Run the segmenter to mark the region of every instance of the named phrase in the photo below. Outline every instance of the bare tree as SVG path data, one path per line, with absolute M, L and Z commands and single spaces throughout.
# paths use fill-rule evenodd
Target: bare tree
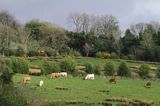
M 12 16 L 9 12 L 5 11 L 0 11 L 0 22 L 1 24 L 9 26 L 15 29 L 18 28 L 16 27 L 20 25 L 19 24 L 18 22 L 13 15 Z
M 112 35 L 117 39 L 121 38 L 120 37 L 120 31 L 118 23 L 118 20 L 114 17 L 110 15 L 105 15 L 103 16 L 91 16 L 90 26 L 90 28 L 91 26 L 90 31 L 93 32 L 96 36 L 103 35 L 107 37 L 111 37 L 109 36 Z
M 30 31 L 26 29 L 22 26 L 23 27 L 19 27 L 19 29 L 17 31 L 17 36 L 18 42 L 22 44 L 25 52 L 27 52 L 28 48 L 32 41 L 32 37 L 30 35 Z
M 81 16 L 82 20 L 82 32 L 88 33 L 89 31 L 90 17 L 85 13 L 84 12 Z
M 0 34 L 1 44 L 2 48 L 9 48 L 10 46 L 11 40 L 12 42 L 14 38 L 15 40 L 14 36 L 15 38 L 15 30 L 14 30 L 10 27 L 6 25 L 2 24 L 0 24 Z
M 118 21 L 114 16 L 110 15 L 105 15 L 100 18 L 102 23 L 101 22 L 103 29 L 103 31 L 104 35 L 109 36 L 114 32 L 119 30 Z
M 137 23 L 139 24 L 131 25 L 130 29 L 131 33 L 132 33 L 136 36 L 134 37 L 139 37 L 143 34 L 146 27 L 146 24 L 144 23 Z
M 19 24 L 12 15 L 5 11 L 1 11 L 0 14 L 0 37 L 1 49 L 9 48 L 11 43 L 12 42 L 16 40 L 16 33 L 19 26 Z
M 145 50 L 146 49 L 151 49 L 153 47 L 154 43 L 152 38 L 153 38 L 154 29 L 153 29 L 152 25 L 148 24 L 143 34 L 141 43 Z
M 103 28 L 101 20 L 99 16 L 91 16 L 90 21 L 90 32 L 91 32 L 95 33 L 93 34 L 97 36 L 102 35 L 103 31 Z
M 71 13 L 69 16 L 69 20 L 73 27 L 74 25 L 76 32 L 86 32 L 84 33 L 92 32 L 96 35 L 98 36 L 100 35 L 104 35 L 108 37 L 109 36 L 114 33 L 117 34 L 118 34 L 120 33 L 115 33 L 116 31 L 119 32 L 120 32 L 119 28 L 118 21 L 115 17 L 111 15 L 95 16 L 89 16 L 89 15 L 85 13 L 81 13 L 75 12 L 77 13 Z
M 87 57 L 88 57 L 90 49 L 91 49 L 90 45 L 87 43 L 85 43 L 83 47 L 84 49 L 84 51 Z
M 68 18 L 69 20 L 69 21 L 74 28 L 75 26 L 75 31 L 78 32 L 83 32 L 87 33 L 89 30 L 89 24 L 90 20 L 89 16 L 85 13 L 74 12 L 76 13 L 71 13 Z
M 82 31 L 81 30 L 81 26 L 82 22 L 81 21 L 81 17 L 80 13 L 72 13 L 68 16 L 70 17 L 68 18 L 70 23 L 71 23 L 74 28 L 75 26 L 75 31 L 78 32 Z
M 152 27 L 156 33 L 159 31 L 160 27 L 160 23 L 158 22 L 152 21 L 151 24 Z

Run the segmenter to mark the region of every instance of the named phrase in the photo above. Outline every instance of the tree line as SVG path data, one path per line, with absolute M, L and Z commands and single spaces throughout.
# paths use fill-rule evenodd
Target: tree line
M 4 55 L 9 56 L 13 55 L 20 56 L 24 54 L 27 54 L 31 56 L 37 55 L 37 49 L 41 48 L 46 52 L 48 56 L 53 56 L 78 53 L 84 56 L 96 56 L 97 53 L 103 53 L 114 54 L 116 58 L 129 59 L 135 60 L 154 61 L 160 61 L 160 23 L 156 22 L 144 23 L 139 23 L 132 25 L 125 31 L 124 36 L 119 27 L 119 23 L 117 18 L 111 15 L 106 15 L 98 16 L 91 15 L 84 13 L 77 13 L 79 12 L 69 14 L 68 19 L 69 25 L 71 26 L 71 30 L 68 30 L 58 25 L 51 23 L 34 19 L 24 24 L 19 23 L 11 13 L 4 11 L 0 11 L 0 53 Z

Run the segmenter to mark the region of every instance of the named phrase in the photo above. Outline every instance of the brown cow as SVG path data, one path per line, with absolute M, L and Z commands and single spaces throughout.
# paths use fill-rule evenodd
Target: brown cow
M 116 77 L 114 76 L 113 75 L 109 81 L 109 83 L 113 83 L 116 84 Z
M 60 73 L 51 73 L 50 78 L 56 78 L 60 77 Z
M 147 82 L 145 85 L 146 88 L 151 88 L 152 83 L 151 82 L 150 80 L 148 81 Z
M 21 81 L 21 83 L 24 83 L 25 84 L 29 81 L 31 81 L 31 77 L 29 76 L 24 76 Z

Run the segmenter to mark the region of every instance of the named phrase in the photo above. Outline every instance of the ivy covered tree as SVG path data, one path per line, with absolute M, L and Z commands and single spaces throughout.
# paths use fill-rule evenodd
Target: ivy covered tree
M 12 82 L 12 78 L 14 73 L 13 72 L 8 66 L 3 63 L 1 63 L 0 69 L 1 67 L 0 71 L 1 70 L 0 72 L 2 73 L 0 77 L 0 78 L 2 82 L 2 84 L 11 84 Z
M 0 62 L 0 92 L 1 90 L 0 95 L 0 106 L 5 106 L 3 105 L 8 106 L 27 106 L 27 100 L 23 97 L 22 93 L 19 92 L 21 91 L 17 89 L 19 88 L 14 87 L 13 84 L 12 79 L 13 75 L 13 71 L 9 68 L 2 62 Z

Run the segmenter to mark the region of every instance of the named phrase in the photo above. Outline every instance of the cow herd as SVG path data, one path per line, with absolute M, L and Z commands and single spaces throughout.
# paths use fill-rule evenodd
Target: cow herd
M 67 78 L 68 74 L 67 76 L 67 72 L 54 72 L 56 73 L 51 73 L 50 75 L 50 79 L 55 78 L 64 77 L 62 78 Z M 30 81 L 31 81 L 31 77 L 28 75 L 24 75 L 26 76 L 23 76 L 21 81 L 19 82 L 26 84 Z M 95 79 L 95 75 L 93 74 L 87 74 L 84 79 L 87 80 L 94 80 Z M 38 86 L 41 86 L 39 87 L 43 86 L 44 81 L 42 80 L 38 83 Z
M 54 78 L 65 77 L 67 78 L 67 72 L 59 72 L 61 73 L 58 72 L 56 73 L 52 73 L 50 74 L 50 78 Z
M 58 77 L 67 78 L 67 72 L 57 72 L 55 73 L 51 73 L 50 75 L 50 79 L 55 78 L 60 78 Z M 30 81 L 31 81 L 31 77 L 27 75 L 28 76 L 25 76 L 22 78 L 21 83 L 27 84 L 29 80 Z M 93 74 L 87 74 L 84 79 L 87 80 L 94 80 L 95 79 L 95 75 Z M 117 80 L 116 82 L 116 76 L 112 76 L 109 80 L 109 83 L 114 84 L 116 84 Z M 151 88 L 152 83 L 151 82 L 150 80 L 146 82 L 145 87 L 147 88 Z M 43 86 L 43 82 L 44 83 L 42 79 L 38 84 L 38 86 L 41 86 L 39 87 Z

